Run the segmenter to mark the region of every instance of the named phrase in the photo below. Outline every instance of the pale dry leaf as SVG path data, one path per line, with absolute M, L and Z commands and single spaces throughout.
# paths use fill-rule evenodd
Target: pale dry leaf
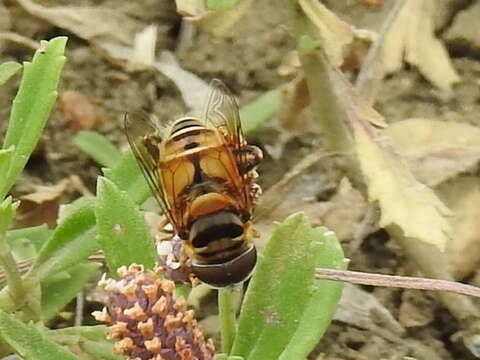
M 451 213 L 430 188 L 416 180 L 402 159 L 392 151 L 381 145 L 371 132 L 367 129 L 365 124 L 353 122 L 353 126 L 356 150 L 361 170 L 364 176 L 370 201 L 378 201 L 381 210 L 380 227 L 398 226 L 406 237 L 416 239 L 436 246 L 443 252 L 452 232 L 447 218 Z
M 406 3 L 400 11 L 395 21 L 386 35 L 384 44 L 382 50 L 382 57 L 384 68 L 387 74 L 397 71 L 402 67 L 403 59 L 410 64 L 416 66 L 423 75 L 437 87 L 444 90 L 450 90 L 452 85 L 458 82 L 460 79 L 450 60 L 449 56 L 444 46 L 435 36 L 434 22 L 433 13 L 435 9 L 435 2 L 432 0 L 407 0 Z
M 31 49 L 36 50 L 40 48 L 40 43 L 31 39 L 27 37 L 14 32 L 0 32 L 0 53 L 2 49 L 2 43 L 6 41 L 11 42 L 14 44 L 23 46 Z
M 468 124 L 451 122 L 446 122 L 429 119 L 413 118 L 394 123 L 383 131 L 392 141 L 393 145 L 407 162 L 411 170 L 418 180 L 430 186 L 435 186 L 461 173 L 474 170 L 480 160 L 480 128 Z
M 34 192 L 21 196 L 20 199 L 30 201 L 39 204 L 59 198 L 65 191 L 70 184 L 70 179 L 63 179 L 56 184 L 51 186 L 35 185 L 34 188 Z
M 45 7 L 31 0 L 18 0 L 18 3 L 28 12 L 32 15 L 73 33 L 79 37 L 88 41 L 101 43 L 107 41 L 118 42 L 122 44 L 133 45 L 134 35 L 140 31 L 142 27 L 140 23 L 116 10 L 103 7 L 91 7 L 67 6 Z
M 150 25 L 141 31 L 135 34 L 134 43 L 134 51 L 133 56 L 129 59 L 129 63 L 128 65 L 133 71 L 138 70 L 142 70 L 150 68 L 154 65 L 155 61 L 155 50 L 157 38 L 158 28 L 156 25 Z
M 180 91 L 184 102 L 191 110 L 198 111 L 202 109 L 205 101 L 205 96 L 208 92 L 209 88 L 208 84 L 195 74 L 181 68 L 172 52 L 166 50 L 161 52 L 160 57 L 153 63 L 153 68 L 157 70 L 174 82 L 174 83 Z M 119 44 L 109 43 L 105 43 L 103 48 L 107 52 L 108 56 L 123 65 L 129 70 L 128 64 L 134 56 L 134 52 L 133 48 Z
M 162 51 L 159 58 L 155 64 L 155 68 L 173 81 L 180 91 L 185 104 L 192 110 L 201 110 L 205 102 L 205 94 L 208 94 L 209 90 L 208 84 L 198 76 L 181 68 L 172 52 L 168 51 Z
M 186 17 L 185 19 L 197 25 L 214 36 L 218 38 L 224 37 L 241 18 L 254 3 L 254 0 L 239 0 L 230 8 L 225 10 L 211 11 L 203 12 L 190 17 Z
M 353 27 L 342 20 L 329 10 L 320 2 L 316 0 L 299 0 L 298 2 L 304 12 L 309 19 L 316 27 L 326 53 L 331 63 L 335 66 L 340 66 L 344 60 L 344 56 L 345 46 L 351 43 L 354 38 L 354 34 Z
M 448 245 L 446 254 L 452 268 L 453 273 L 456 279 L 462 279 L 469 275 L 477 269 L 480 263 L 480 224 L 478 220 L 480 217 L 480 178 L 472 176 L 460 177 L 444 183 L 439 186 L 436 190 L 441 199 L 449 206 L 453 213 L 451 220 L 454 235 Z

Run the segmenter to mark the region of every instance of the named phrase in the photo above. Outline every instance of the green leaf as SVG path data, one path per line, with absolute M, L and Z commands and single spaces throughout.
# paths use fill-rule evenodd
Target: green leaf
M 137 204 L 141 204 L 151 195 L 151 191 L 146 181 L 141 173 L 139 166 L 132 152 L 128 150 L 128 152 L 123 153 L 121 159 L 113 169 L 104 169 L 105 176 L 116 184 L 119 189 L 127 192 L 130 198 Z
M 282 353 L 278 360 L 303 359 L 307 357 L 317 344 L 327 329 L 334 315 L 341 297 L 343 287 L 343 283 L 325 280 L 315 280 L 313 284 L 313 293 L 305 309 L 301 320 L 295 333 L 287 347 Z M 341 270 L 345 270 L 347 266 L 342 249 L 334 233 L 323 227 L 313 229 L 314 239 L 314 250 L 316 259 L 315 263 L 317 268 L 327 268 Z
M 208 10 L 214 10 L 212 11 L 220 10 L 224 10 L 228 9 L 232 7 L 236 4 L 238 0 L 207 0 L 207 6 Z
M 6 174 L 10 165 L 10 163 L 14 154 L 15 148 L 16 147 L 12 145 L 7 149 L 0 149 L 0 174 Z
M 117 164 L 121 157 L 121 154 L 115 146 L 115 145 L 102 135 L 93 131 L 79 131 L 74 137 L 72 141 L 74 145 L 94 159 L 98 163 L 103 166 L 112 168 Z
M 156 258 L 156 252 L 153 240 L 150 235 L 144 218 L 137 208 L 132 200 L 128 197 L 126 193 L 119 190 L 115 183 L 106 178 L 100 177 L 97 184 L 97 199 L 95 211 L 98 226 L 99 242 L 104 252 L 108 266 L 112 274 L 116 274 L 116 270 L 123 265 L 127 266 L 133 263 L 142 264 L 147 268 L 153 268 Z
M 10 162 L 10 166 L 0 185 L 0 200 L 7 193 L 26 164 L 31 153 L 34 149 L 45 125 L 57 96 L 57 87 L 61 71 L 65 60 L 64 51 L 67 39 L 66 37 L 58 37 L 47 42 L 43 41 L 40 48 L 36 52 L 31 63 L 25 63 L 20 87 L 13 103 L 9 124 L 3 145 L 4 149 L 15 146 L 14 154 Z
M 12 245 L 12 244 L 22 240 L 27 240 L 31 242 L 34 246 L 37 252 L 49 238 L 53 231 L 47 225 L 43 224 L 44 225 L 37 226 L 18 229 L 7 231 L 6 237 L 8 243 Z
M 30 325 L 25 324 L 19 320 L 13 315 L 0 311 L 0 338 L 10 346 L 25 360 L 79 360 L 79 358 L 63 347 L 48 339 L 45 332 Z
M 44 280 L 49 276 L 64 270 L 84 260 L 91 254 L 100 248 L 96 239 L 96 234 L 94 206 L 94 201 L 81 201 L 75 208 L 63 217 L 50 238 L 41 249 L 30 274 L 38 276 L 40 280 Z
M 28 260 L 35 258 L 37 253 L 35 248 L 33 244 L 29 240 L 25 238 L 18 238 L 14 240 L 10 240 L 7 236 L 7 242 L 10 248 L 14 258 L 16 262 Z
M 245 357 L 249 360 L 264 359 L 277 359 L 292 337 L 302 317 L 303 312 L 311 296 L 315 264 L 315 254 L 313 250 L 313 234 L 308 220 L 302 212 L 289 217 L 275 229 L 264 251 L 263 256 L 259 261 L 246 293 L 239 320 L 238 330 L 231 354 Z
M 4 85 L 8 80 L 11 77 L 19 70 L 22 68 L 22 65 L 18 63 L 12 61 L 8 61 L 1 64 L 0 65 L 0 86 Z
M 257 130 L 265 123 L 275 116 L 280 109 L 282 101 L 282 95 L 281 90 L 275 89 L 265 93 L 252 102 L 243 106 L 240 110 L 240 115 L 242 122 L 242 127 L 245 134 L 251 134 Z
M 56 281 L 50 281 L 42 286 L 42 316 L 43 320 L 48 320 L 54 316 L 69 303 L 84 286 L 94 273 L 99 269 L 101 265 L 97 263 L 81 263 L 67 270 L 66 272 L 68 276 Z

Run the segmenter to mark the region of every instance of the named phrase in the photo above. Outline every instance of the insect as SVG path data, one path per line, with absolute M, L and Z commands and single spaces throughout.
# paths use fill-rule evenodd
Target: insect
M 242 282 L 249 277 L 256 263 L 257 253 L 252 240 L 255 236 L 251 221 L 253 204 L 261 190 L 255 182 L 257 175 L 255 169 L 263 157 L 258 147 L 247 144 L 242 131 L 237 102 L 226 86 L 218 78 L 210 82 L 211 88 L 201 117 L 188 116 L 182 117 L 162 127 L 150 121 L 145 117 L 125 118 L 125 129 L 129 143 L 152 192 L 163 210 L 176 235 L 184 240 L 186 255 L 192 259 L 192 270 L 201 281 L 214 287 L 223 287 Z

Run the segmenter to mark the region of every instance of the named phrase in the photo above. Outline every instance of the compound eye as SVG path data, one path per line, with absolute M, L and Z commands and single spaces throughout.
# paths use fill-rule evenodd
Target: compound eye
M 202 282 L 215 288 L 221 288 L 246 281 L 250 276 L 256 263 L 257 255 L 256 248 L 252 246 L 239 256 L 225 263 L 211 264 L 198 264 L 196 263 L 192 264 L 192 269 L 195 274 Z

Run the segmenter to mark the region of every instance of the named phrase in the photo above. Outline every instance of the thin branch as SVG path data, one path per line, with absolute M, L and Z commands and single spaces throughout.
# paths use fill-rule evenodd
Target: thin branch
M 416 277 L 398 276 L 368 273 L 317 268 L 315 272 L 316 279 L 348 282 L 355 284 L 368 285 L 384 287 L 392 287 L 410 289 L 453 292 L 459 294 L 472 296 L 480 298 L 480 288 L 474 286 L 452 281 Z
M 381 55 L 386 35 L 397 18 L 398 14 L 405 4 L 406 0 L 397 0 L 387 15 L 383 24 L 379 32 L 380 35 L 374 44 L 370 48 L 358 75 L 356 81 L 355 86 L 364 96 L 364 98 L 370 106 L 374 104 L 376 96 L 380 87 L 380 83 L 384 76 L 384 70 Z
M 74 326 L 81 326 L 83 322 L 84 302 L 85 302 L 84 295 L 84 291 L 79 291 L 81 292 L 77 293 L 76 298 L 75 315 Z

